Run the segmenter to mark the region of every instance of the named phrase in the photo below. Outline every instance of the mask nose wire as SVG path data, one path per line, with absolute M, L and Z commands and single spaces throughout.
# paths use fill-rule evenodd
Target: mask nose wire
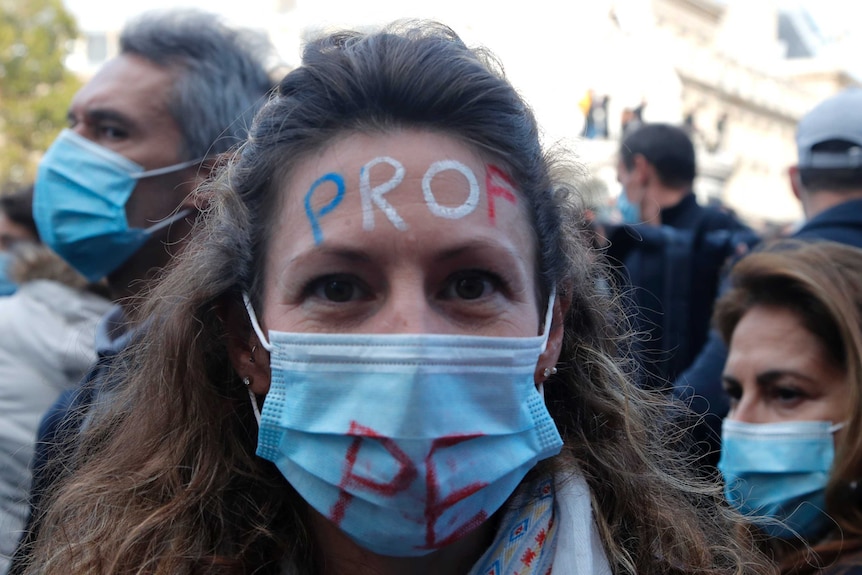
M 261 344 L 268 352 L 272 352 L 272 345 L 265 336 L 256 316 L 256 314 L 249 297 L 247 293 L 243 291 L 242 295 L 244 304 L 252 326 Z M 556 292 L 556 287 L 552 288 L 544 321 L 542 351 L 546 349 L 552 321 Z M 256 397 L 252 391 L 248 389 L 249 396 L 258 425 L 260 425 L 261 416 Z

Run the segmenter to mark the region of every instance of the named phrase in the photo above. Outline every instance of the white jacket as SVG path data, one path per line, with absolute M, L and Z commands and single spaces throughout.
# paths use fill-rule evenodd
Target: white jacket
M 30 463 L 37 431 L 42 416 L 54 402 L 61 391 L 76 384 L 95 360 L 94 341 L 97 322 L 110 310 L 112 304 L 99 296 L 49 280 L 36 280 L 24 283 L 14 295 L 0 298 L 0 574 L 8 570 L 8 557 L 15 549 L 28 512 L 28 496 L 31 478 Z

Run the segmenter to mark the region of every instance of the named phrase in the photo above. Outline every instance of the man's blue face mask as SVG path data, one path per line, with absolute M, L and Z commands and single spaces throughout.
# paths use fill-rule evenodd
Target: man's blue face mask
M 641 223 L 641 218 L 640 209 L 638 205 L 632 203 L 628 198 L 627 191 L 623 187 L 617 199 L 617 208 L 620 214 L 622 223 L 632 225 Z
M 128 227 L 125 206 L 139 180 L 174 172 L 201 163 L 199 159 L 148 171 L 138 164 L 67 129 L 62 132 L 46 153 L 39 166 L 34 192 L 34 217 L 41 239 L 47 245 L 90 281 L 97 281 L 116 269 L 138 251 L 153 233 L 188 215 L 191 210 L 183 210 L 145 229 Z

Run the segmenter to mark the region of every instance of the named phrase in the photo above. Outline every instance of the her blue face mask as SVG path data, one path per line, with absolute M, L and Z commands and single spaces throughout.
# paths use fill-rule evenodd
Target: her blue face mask
M 305 501 L 367 550 L 388 556 L 421 556 L 452 543 L 473 531 L 500 508 L 534 464 L 559 452 L 563 443 L 533 379 L 537 362 L 547 342 L 553 304 L 552 297 L 542 336 L 497 338 L 462 335 L 412 334 L 373 335 L 270 332 L 265 338 L 246 299 L 251 322 L 265 348 L 270 351 L 271 382 L 260 420 L 257 455 L 273 462 Z
M 34 191 L 34 216 L 41 240 L 90 281 L 97 281 L 116 269 L 140 249 L 153 233 L 190 214 L 192 210 L 184 210 L 145 229 L 129 227 L 126 218 L 125 206 L 139 180 L 174 172 L 201 163 L 199 159 L 148 171 L 138 164 L 67 129 L 58 136 L 39 164 Z
M 835 525 L 825 512 L 825 492 L 834 458 L 834 432 L 843 426 L 825 421 L 798 421 L 762 424 L 753 424 L 725 419 L 723 423 L 721 456 L 718 466 L 725 480 L 725 493 L 729 502 L 744 514 L 753 518 L 765 532 L 774 537 L 789 539 L 798 535 L 810 540 Z

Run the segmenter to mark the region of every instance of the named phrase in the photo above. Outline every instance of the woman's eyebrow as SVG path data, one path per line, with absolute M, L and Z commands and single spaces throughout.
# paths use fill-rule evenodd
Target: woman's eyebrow
M 815 382 L 812 378 L 807 375 L 792 369 L 772 369 L 757 374 L 756 380 L 759 385 L 766 385 L 773 384 L 783 379 L 789 378 L 796 379 L 808 382 Z
M 473 239 L 463 244 L 443 250 L 434 258 L 440 261 L 457 258 L 471 252 L 492 252 L 495 254 L 510 256 L 515 259 L 522 259 L 513 246 L 502 244 L 482 238 Z
M 722 374 L 722 383 L 726 385 L 731 385 L 739 387 L 740 383 L 738 379 L 731 375 Z
M 289 258 L 286 263 L 290 266 L 301 265 L 306 263 L 310 260 L 314 260 L 325 257 L 327 258 L 344 260 L 350 262 L 367 262 L 371 261 L 371 257 L 367 254 L 359 250 L 343 247 L 327 246 L 315 246 L 313 249 L 304 251 Z

